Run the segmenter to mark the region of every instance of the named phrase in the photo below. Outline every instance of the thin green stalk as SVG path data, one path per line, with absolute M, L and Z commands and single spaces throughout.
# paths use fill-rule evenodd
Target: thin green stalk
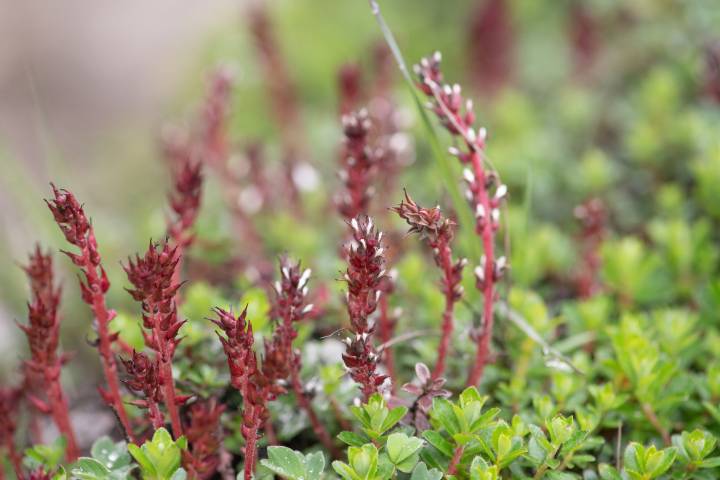
M 460 242 L 466 255 L 472 258 L 475 262 L 479 261 L 481 254 L 480 244 L 474 232 L 475 219 L 473 213 L 464 198 L 458 185 L 457 178 L 453 171 L 449 158 L 449 154 L 442 148 L 438 135 L 417 92 L 415 83 L 412 78 L 398 44 L 393 34 L 381 13 L 377 0 L 369 0 L 370 7 L 376 19 L 385 40 L 407 85 L 417 109 L 423 125 L 427 133 L 429 143 L 434 157 L 438 165 L 448 192 L 458 217 L 459 223 L 466 227 L 460 229 Z

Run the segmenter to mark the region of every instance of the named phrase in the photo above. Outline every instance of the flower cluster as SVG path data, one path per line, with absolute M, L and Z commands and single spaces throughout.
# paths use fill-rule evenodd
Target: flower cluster
M 118 336 L 110 332 L 110 323 L 115 316 L 115 312 L 107 308 L 105 296 L 110 286 L 110 282 L 102 265 L 97 243 L 93 229 L 80 203 L 72 193 L 52 185 L 54 198 L 46 202 L 67 241 L 79 249 L 78 253 L 63 251 L 83 273 L 85 280 L 79 280 L 83 301 L 89 305 L 93 312 L 95 319 L 94 324 L 98 337 L 97 343 L 108 388 L 106 391 L 99 386 L 99 391 L 104 399 L 114 410 L 128 438 L 133 438 L 127 413 L 120 392 L 120 384 L 117 371 L 117 364 L 112 347 Z
M 346 250 L 348 266 L 344 276 L 347 286 L 346 303 L 353 335 L 346 339 L 347 347 L 343 356 L 343 360 L 352 378 L 360 385 L 365 400 L 374 393 L 379 391 L 388 377 L 378 372 L 378 355 L 372 343 L 372 337 L 376 327 L 370 317 L 376 310 L 381 293 L 380 287 L 385 275 L 385 257 L 382 239 L 383 234 L 375 228 L 371 219 L 367 216 L 355 217 L 350 221 L 352 240 Z
M 342 117 L 342 122 L 345 139 L 342 156 L 345 162 L 339 173 L 340 178 L 344 185 L 344 190 L 337 199 L 338 209 L 345 219 L 352 219 L 359 215 L 368 213 L 368 205 L 373 193 L 371 182 L 377 171 L 377 161 L 381 153 L 372 149 L 368 144 L 371 123 L 367 111 L 363 109 Z
M 497 173 L 491 170 L 485 164 L 484 154 L 486 134 L 484 127 L 477 130 L 473 127 L 476 118 L 472 101 L 463 99 L 460 85 L 444 84 L 440 65 L 441 57 L 438 51 L 430 58 L 423 58 L 419 64 L 414 67 L 419 79 L 419 87 L 431 100 L 431 106 L 441 123 L 464 147 L 451 147 L 449 152 L 467 166 L 464 172 L 464 178 L 468 185 L 467 195 L 475 213 L 476 223 L 475 228 L 483 243 L 484 254 L 475 270 L 477 288 L 483 292 L 484 301 L 483 312 L 483 325 L 477 339 L 477 353 L 468 378 L 468 385 L 476 385 L 481 378 L 488 359 L 494 319 L 493 308 L 496 293 L 495 285 L 502 275 L 507 266 L 505 257 L 495 258 L 494 237 L 499 227 L 501 205 L 507 194 L 507 187 L 500 183 Z
M 199 213 L 203 180 L 201 163 L 194 163 L 188 160 L 180 166 L 174 176 L 173 190 L 169 196 L 170 206 L 173 213 L 172 218 L 168 219 L 168 234 L 177 246 L 185 248 L 193 242 L 194 237 L 190 231 Z
M 186 321 L 179 320 L 175 296 L 181 284 L 174 281 L 176 269 L 180 260 L 177 246 L 171 247 L 167 241 L 160 245 L 151 241 L 144 257 L 137 255 L 134 261 L 130 260 L 123 267 L 134 288 L 127 290 L 134 300 L 141 302 L 145 344 L 156 352 L 165 405 L 170 417 L 174 436 L 178 437 L 183 434 L 178 407 L 186 399 L 176 394 L 172 372 L 172 360 L 175 350 L 182 339 L 177 336 L 180 329 Z
M 222 344 L 228 363 L 232 386 L 242 393 L 246 388 L 257 367 L 254 349 L 254 339 L 252 325 L 246 321 L 247 311 L 247 306 L 238 316 L 217 307 L 214 311 L 218 318 L 212 320 L 225 334 L 225 336 L 218 334 L 218 338 Z
M 211 479 L 217 471 L 220 464 L 220 454 L 222 439 L 221 424 L 220 419 L 226 407 L 213 399 L 193 403 L 188 410 L 188 420 L 185 424 L 184 431 L 191 449 L 183 452 L 183 462 L 186 468 L 192 475 L 201 480 Z
M 27 363 L 31 370 L 42 374 L 45 369 L 52 370 L 55 376 L 59 376 L 60 362 L 57 356 L 60 323 L 58 313 L 61 289 L 53 284 L 54 273 L 51 256 L 42 252 L 38 245 L 35 250 L 30 256 L 28 264 L 22 268 L 29 278 L 31 293 L 31 299 L 28 305 L 28 325 L 18 325 L 28 338 L 31 358 Z
M 308 289 L 308 283 L 311 273 L 310 269 L 302 269 L 300 263 L 293 263 L 286 256 L 280 259 L 280 280 L 276 282 L 275 287 L 276 298 L 273 307 L 273 316 L 282 322 L 276 327 L 276 335 L 281 336 L 290 342 L 282 342 L 288 349 L 287 355 L 290 360 L 290 384 L 299 405 L 307 414 L 314 432 L 323 444 L 330 452 L 338 453 L 330 434 L 320 420 L 311 403 L 300 375 L 301 365 L 301 357 L 299 352 L 293 350 L 292 341 L 298 336 L 294 323 L 303 320 L 313 311 L 313 304 L 307 303 Z
M 274 285 L 276 296 L 273 306 L 273 315 L 282 320 L 283 325 L 291 327 L 293 323 L 303 320 L 313 309 L 313 304 L 307 303 L 307 297 L 309 292 L 308 283 L 311 273 L 311 269 L 302 269 L 300 263 L 293 263 L 286 256 L 280 259 L 280 279 Z M 297 335 L 293 328 L 293 332 L 287 332 L 294 337 Z
M 28 303 L 28 325 L 18 324 L 27 337 L 30 350 L 30 358 L 27 362 L 28 372 L 33 378 L 29 380 L 29 384 L 38 386 L 42 383 L 42 388 L 34 389 L 45 391 L 46 401 L 33 397 L 33 404 L 41 411 L 50 413 L 58 429 L 67 439 L 67 458 L 72 461 L 79 455 L 74 431 L 70 420 L 68 402 L 60 382 L 61 369 L 64 359 L 58 355 L 60 320 L 58 312 L 61 288 L 54 285 L 54 276 L 51 256 L 42 252 L 38 245 L 35 250 L 30 256 L 28 264 L 24 268 L 30 282 L 31 299 Z
M 219 308 L 215 308 L 216 319 L 211 320 L 224 332 L 225 337 L 218 333 L 227 359 L 231 377 L 231 383 L 240 393 L 243 398 L 243 423 L 241 431 L 246 443 L 244 449 L 245 461 L 244 480 L 251 480 L 257 459 L 257 442 L 261 429 L 269 419 L 268 403 L 287 391 L 284 386 L 289 373 L 291 359 L 287 355 L 289 340 L 276 330 L 271 340 L 265 342 L 265 354 L 261 367 L 258 362 L 255 351 L 252 327 L 246 320 L 247 308 L 237 315 Z
M 358 107 L 362 94 L 362 72 L 358 65 L 354 63 L 347 63 L 340 68 L 337 75 L 338 83 L 339 106 L 340 114 L 345 115 L 349 114 Z
M 133 351 L 131 358 L 121 360 L 125 367 L 127 377 L 124 382 L 128 388 L 134 392 L 143 394 L 144 398 L 133 401 L 132 403 L 141 408 L 147 409 L 149 418 L 154 429 L 164 426 L 164 418 L 159 408 L 159 404 L 163 401 L 162 392 L 162 379 L 159 372 L 160 369 L 158 360 L 151 358 L 144 353 Z
M 133 299 L 141 303 L 142 307 L 143 324 L 146 330 L 144 334 L 146 344 L 160 355 L 160 361 L 164 363 L 171 359 L 180 340 L 177 336 L 178 331 L 185 322 L 178 320 L 177 309 L 175 303 L 175 295 L 181 284 L 173 282 L 173 276 L 179 260 L 177 247 L 171 247 L 167 241 L 160 244 L 151 242 L 144 256 L 137 255 L 134 261 L 130 260 L 123 267 L 134 288 L 128 290 Z
M 432 250 L 435 263 L 443 272 L 442 289 L 445 299 L 445 308 L 443 314 L 441 342 L 438 351 L 438 359 L 432 377 L 437 379 L 443 375 L 453 329 L 453 319 L 454 305 L 463 297 L 462 273 L 467 261 L 463 258 L 453 262 L 451 245 L 454 235 L 455 223 L 442 215 L 439 207 L 429 209 L 418 206 L 406 192 L 404 200 L 393 210 L 411 226 L 409 233 L 418 233 L 425 239 Z
M 226 132 L 228 112 L 230 103 L 233 84 L 233 76 L 228 68 L 218 68 L 212 74 L 209 81 L 209 89 L 203 106 L 200 130 L 201 156 L 203 161 L 210 164 L 226 163 L 229 147 Z

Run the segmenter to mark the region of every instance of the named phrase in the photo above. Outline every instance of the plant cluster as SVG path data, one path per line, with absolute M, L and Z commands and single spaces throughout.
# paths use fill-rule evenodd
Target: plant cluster
M 373 82 L 359 64 L 345 64 L 338 75 L 340 121 L 335 123 L 332 195 L 304 191 L 315 171 L 306 164 L 312 144 L 305 135 L 300 96 L 265 7 L 253 4 L 247 14 L 280 147 L 267 153 L 256 140 L 237 147 L 229 123 L 235 82 L 224 68 L 214 71 L 196 123 L 162 139 L 170 174 L 167 218 L 145 250 L 121 264 L 126 293 L 100 255 L 104 247 L 84 206 L 71 191 L 53 186 L 47 204 L 71 251 L 62 251 L 79 271 L 79 295 L 92 314 L 90 345 L 97 349 L 103 378 L 98 397 L 117 426 L 92 444 L 84 438 L 66 379 L 72 355 L 61 346 L 61 291 L 51 255 L 36 247 L 24 269 L 30 284 L 26 322 L 18 322 L 30 345 L 14 383 L 0 388 L 0 479 L 10 471 L 19 479 L 87 480 L 284 479 L 294 480 L 713 479 L 720 473 L 720 328 L 720 252 L 717 242 L 720 149 L 704 148 L 702 127 L 718 127 L 716 71 L 700 75 L 695 93 L 684 92 L 667 70 L 650 73 L 632 97 L 633 107 L 592 124 L 586 111 L 554 111 L 549 117 L 573 133 L 565 148 L 580 159 L 570 172 L 551 171 L 552 161 L 539 154 L 553 142 L 527 130 L 543 117 L 512 90 L 516 39 L 508 3 L 491 0 L 471 14 L 472 57 L 483 61 L 469 70 L 470 89 L 446 82 L 439 52 L 420 60 L 412 76 L 375 0 L 369 2 L 387 44 L 373 48 Z M 573 5 L 560 7 L 567 14 L 572 83 L 591 80 L 604 46 L 592 32 L 620 21 L 611 12 Z M 418 128 L 405 133 L 391 71 L 396 62 L 417 107 Z M 417 136 L 417 167 L 404 164 L 404 140 Z M 225 244 L 213 235 L 214 209 L 221 205 Z M 675 160 L 685 153 L 699 156 L 685 170 Z M 621 177 L 623 198 L 611 196 L 610 185 Z M 518 166 L 519 158 L 531 159 L 537 174 Z M 495 133 L 492 139 L 479 123 L 480 111 Z M 58 434 L 48 439 L 43 425 L 51 422 Z M 565 138 L 543 126 L 550 139 Z M 578 93 L 573 105 L 591 101 Z M 578 154 L 591 141 L 599 147 Z M 640 199 L 652 191 L 652 206 Z M 470 96 L 481 97 L 478 113 Z M 620 130 L 609 119 L 625 122 Z

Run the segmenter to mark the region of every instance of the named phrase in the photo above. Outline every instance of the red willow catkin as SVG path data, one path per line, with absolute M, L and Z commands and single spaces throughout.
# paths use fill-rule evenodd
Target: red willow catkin
M 180 283 L 182 272 L 182 261 L 185 252 L 191 245 L 195 239 L 192 229 L 199 213 L 200 208 L 203 180 L 201 163 L 188 159 L 173 173 L 173 189 L 169 195 L 169 201 L 172 213 L 168 219 L 167 234 L 177 248 L 179 262 L 174 272 L 174 283 Z
M 283 386 L 290 373 L 291 358 L 287 357 L 293 342 L 282 324 L 277 325 L 271 340 L 264 343 L 264 357 L 261 365 L 257 362 L 252 326 L 246 319 L 247 307 L 238 316 L 219 308 L 214 309 L 217 318 L 211 320 L 224 332 L 225 336 L 218 334 L 226 356 L 230 373 L 232 386 L 239 391 L 243 399 L 242 415 L 243 421 L 241 432 L 245 440 L 244 453 L 245 460 L 244 471 L 244 480 L 251 480 L 257 463 L 257 442 L 260 437 L 262 428 L 269 419 L 268 403 L 287 391 Z
M 342 357 L 352 379 L 359 384 L 365 401 L 374 393 L 384 390 L 384 384 L 389 377 L 378 372 L 378 355 L 372 341 L 376 326 L 370 317 L 376 311 L 381 293 L 381 283 L 385 277 L 385 257 L 382 239 L 383 234 L 375 228 L 371 219 L 365 215 L 350 220 L 352 240 L 346 247 L 346 254 L 348 266 L 343 278 L 347 284 L 346 305 L 350 320 L 352 335 L 346 339 L 346 350 Z
M 95 318 L 93 324 L 98 336 L 97 345 L 108 390 L 98 387 L 101 396 L 113 409 L 128 439 L 133 443 L 134 439 L 125 406 L 121 397 L 116 359 L 112 347 L 119 335 L 110 332 L 110 323 L 117 313 L 107 308 L 105 296 L 110 286 L 106 273 L 102 265 L 94 231 L 81 205 L 72 193 L 52 185 L 54 198 L 46 202 L 67 241 L 79 249 L 78 253 L 63 251 L 83 273 L 84 279 L 79 279 L 83 301 L 90 306 Z
M 338 194 L 336 201 L 339 212 L 348 221 L 360 215 L 367 215 L 370 200 L 373 193 L 372 182 L 376 175 L 379 152 L 371 147 L 368 142 L 371 125 L 367 110 L 362 109 L 343 116 L 342 121 L 344 140 L 342 155 L 343 164 L 339 172 L 339 176 L 345 188 Z
M 38 245 L 30 256 L 28 264 L 23 268 L 30 282 L 31 297 L 28 303 L 28 325 L 17 324 L 27 336 L 31 358 L 25 362 L 30 373 L 42 383 L 46 399 L 33 397 L 32 400 L 39 410 L 50 414 L 61 435 L 65 437 L 67 443 L 66 454 L 67 461 L 74 461 L 79 455 L 75 433 L 71 423 L 67 398 L 63 390 L 60 378 L 64 358 L 58 354 L 60 326 L 59 308 L 61 288 L 55 285 L 52 258 L 49 254 L 44 254 Z
M 300 352 L 293 349 L 292 342 L 297 336 L 297 331 L 294 324 L 302 320 L 312 313 L 314 306 L 306 302 L 308 291 L 308 281 L 312 272 L 308 269 L 302 270 L 299 263 L 293 263 L 287 258 L 281 258 L 280 267 L 281 278 L 275 285 L 276 300 L 274 307 L 274 316 L 282 322 L 283 332 L 291 338 L 288 355 L 291 359 L 290 372 L 290 384 L 300 407 L 305 411 L 308 416 L 312 429 L 325 448 L 329 451 L 334 458 L 340 458 L 340 453 L 334 443 L 330 434 L 319 418 L 306 394 L 300 373 L 302 364 Z
M 372 125 L 368 113 L 365 109 L 342 116 L 343 133 L 345 138 L 342 153 L 343 163 L 339 176 L 344 185 L 343 189 L 336 200 L 339 212 L 349 222 L 362 215 L 369 215 L 369 204 L 374 192 L 372 184 L 378 172 L 378 163 L 384 156 L 382 149 L 373 149 L 369 144 L 369 137 Z M 393 279 L 389 276 L 384 276 L 382 281 L 377 290 L 380 294 L 377 300 L 380 307 L 380 313 L 378 321 L 378 332 L 382 342 L 387 344 L 391 339 L 394 327 L 395 319 L 389 310 L 388 296 L 394 289 Z M 391 379 L 395 379 L 393 351 L 388 346 L 383 353 L 384 364 Z
M 177 394 L 172 373 L 172 360 L 176 349 L 181 340 L 177 335 L 179 330 L 185 322 L 178 319 L 175 295 L 181 285 L 173 280 L 180 259 L 177 246 L 172 248 L 166 240 L 162 245 L 151 242 L 144 256 L 136 255 L 135 260 L 130 260 L 123 267 L 134 289 L 127 289 L 133 299 L 142 303 L 143 335 L 147 346 L 156 352 L 158 371 L 157 375 L 162 386 L 164 404 L 170 418 L 173 434 L 178 439 L 182 434 L 182 426 L 180 418 L 179 407 L 188 398 Z
M 443 216 L 439 207 L 429 209 L 418 206 L 406 192 L 405 199 L 396 207 L 392 209 L 411 226 L 409 233 L 418 233 L 428 244 L 432 250 L 435 263 L 442 271 L 442 290 L 445 300 L 442 323 L 442 333 L 438 353 L 437 361 L 431 378 L 436 379 L 443 376 L 446 366 L 446 360 L 448 353 L 454 325 L 453 318 L 454 306 L 462 297 L 464 289 L 461 284 L 463 267 L 468 263 L 465 257 L 453 262 L 451 245 L 454 235 L 455 223 Z
M 450 147 L 450 153 L 459 159 L 462 164 L 468 166 L 464 171 L 464 178 L 468 185 L 467 195 L 474 210 L 476 220 L 475 231 L 481 238 L 484 252 L 479 265 L 475 269 L 476 285 L 483 295 L 483 320 L 482 329 L 477 338 L 477 351 L 467 379 L 467 385 L 477 385 L 481 379 L 488 360 L 494 320 L 493 310 L 496 293 L 495 285 L 507 267 L 505 256 L 496 258 L 494 238 L 499 227 L 500 207 L 507 193 L 507 187 L 500 183 L 498 175 L 485 164 L 485 142 L 486 132 L 484 128 L 474 130 L 475 117 L 472 100 L 464 100 L 459 84 L 450 85 L 444 83 L 440 67 L 441 56 L 438 51 L 430 58 L 423 58 L 419 64 L 414 67 L 419 80 L 419 87 L 429 98 L 432 111 L 436 114 L 440 122 L 455 139 L 458 146 Z
M 132 401 L 134 405 L 147 410 L 147 414 L 152 426 L 155 430 L 164 426 L 165 422 L 164 417 L 160 410 L 159 405 L 163 400 L 161 388 L 161 380 L 159 372 L 160 368 L 159 363 L 157 358 L 153 359 L 144 354 L 133 351 L 131 359 L 121 359 L 125 367 L 128 378 L 125 382 L 126 386 L 134 392 L 143 394 L 145 398 Z

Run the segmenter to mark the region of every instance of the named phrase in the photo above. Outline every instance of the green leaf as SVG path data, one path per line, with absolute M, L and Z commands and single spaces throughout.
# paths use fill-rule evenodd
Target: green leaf
M 333 469 L 345 480 L 362 480 L 362 477 L 361 477 L 355 473 L 352 467 L 345 463 L 340 461 L 334 461 L 332 464 Z
M 443 437 L 440 433 L 433 430 L 426 430 L 422 435 L 428 443 L 434 447 L 444 455 L 450 459 L 453 455 L 454 448 L 452 444 Z
M 418 462 L 419 460 L 419 453 L 414 453 L 396 465 L 397 469 L 402 472 L 406 473 L 410 473 Z
M 433 402 L 433 406 L 431 412 L 432 419 L 436 421 L 452 436 L 461 432 L 461 424 L 455 413 L 454 406 L 451 402 L 444 398 L 436 397 Z
M 372 444 L 367 444 L 360 447 L 349 447 L 348 452 L 348 457 L 351 467 L 355 474 L 361 478 L 371 478 L 376 474 L 378 467 L 378 449 Z
M 407 413 L 408 409 L 402 405 L 391 410 L 387 416 L 382 424 L 382 434 L 388 431 L 398 423 Z
M 314 453 L 311 453 L 305 456 L 305 466 L 307 475 L 306 479 L 320 478 L 325 469 L 326 460 L 324 454 L 319 451 Z
M 442 480 L 442 472 L 436 469 L 429 470 L 426 464 L 421 462 L 417 464 L 412 473 L 410 480 Z
M 91 456 L 99 461 L 106 467 L 111 470 L 130 465 L 131 459 L 127 449 L 127 444 L 123 441 L 115 443 L 107 436 L 103 436 L 94 442 L 91 448 Z
M 181 437 L 174 442 L 168 431 L 163 428 L 156 430 L 151 440 L 146 441 L 140 448 L 135 445 L 128 445 L 128 450 L 141 467 L 141 473 L 144 480 L 167 480 L 180 478 L 187 473 L 184 472 L 178 473 L 181 462 L 181 451 L 187 447 L 187 441 L 185 437 Z
M 301 453 L 293 451 L 292 449 L 282 446 L 272 446 L 268 448 L 268 459 L 260 461 L 263 465 L 279 475 L 291 480 L 301 480 L 306 476 L 304 456 Z
M 402 471 L 407 472 L 411 471 L 418 459 L 417 452 L 422 448 L 423 442 L 420 438 L 410 437 L 403 433 L 393 433 L 388 438 L 386 445 L 386 450 L 390 461 Z M 415 459 L 411 466 L 408 466 L 408 460 L 415 456 Z
M 673 447 L 669 447 L 660 451 L 649 454 L 647 461 L 647 468 L 652 476 L 656 478 L 668 471 L 674 462 L 677 454 L 677 449 Z
M 347 431 L 344 431 L 337 435 L 337 438 L 348 445 L 360 447 L 361 446 L 368 442 L 368 438 L 360 435 L 356 433 Z
M 59 437 L 51 444 L 42 444 L 33 446 L 25 451 L 25 457 L 22 462 L 31 470 L 41 467 L 50 471 L 55 470 L 60 464 L 65 454 L 66 442 L 64 437 Z
M 101 462 L 93 458 L 81 457 L 74 465 L 71 469 L 71 474 L 75 477 L 81 480 L 102 480 L 110 478 L 111 474 L 110 470 L 104 466 Z
M 699 467 L 704 469 L 711 468 L 715 468 L 720 467 L 720 457 L 711 457 L 700 462 Z
M 497 466 L 488 464 L 483 458 L 478 456 L 474 458 L 469 470 L 470 480 L 497 480 L 499 477 L 499 472 Z
M 141 469 L 143 479 L 158 479 L 157 472 L 154 465 L 148 456 L 147 456 L 142 448 L 138 446 L 133 444 L 129 444 L 128 449 L 130 453 L 135 460 L 139 465 Z
M 599 464 L 599 473 L 602 480 L 622 480 L 622 478 L 618 471 L 613 467 L 607 464 Z

